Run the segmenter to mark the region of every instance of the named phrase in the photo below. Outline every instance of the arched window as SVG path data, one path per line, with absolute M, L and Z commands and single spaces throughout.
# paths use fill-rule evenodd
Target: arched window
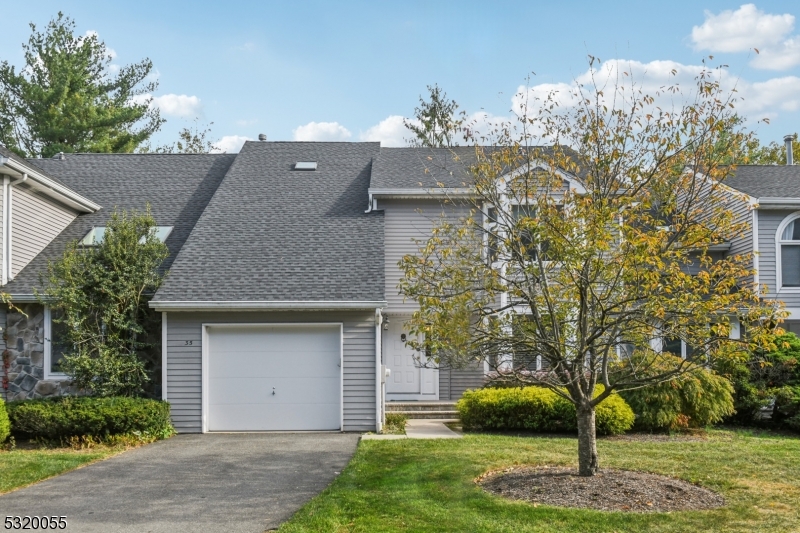
M 779 266 L 781 277 L 780 288 L 800 288 L 800 214 L 795 214 L 782 224 L 778 234 L 779 260 Z

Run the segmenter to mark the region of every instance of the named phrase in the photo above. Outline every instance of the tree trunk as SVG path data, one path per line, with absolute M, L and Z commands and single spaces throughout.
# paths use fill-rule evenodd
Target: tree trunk
M 596 442 L 595 410 L 593 406 L 588 405 L 578 406 L 577 411 L 579 470 L 579 476 L 594 476 L 599 470 Z

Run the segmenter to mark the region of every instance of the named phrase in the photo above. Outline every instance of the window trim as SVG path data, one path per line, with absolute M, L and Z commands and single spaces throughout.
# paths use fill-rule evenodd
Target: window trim
M 52 345 L 51 341 L 52 323 L 52 316 L 50 306 L 44 306 L 44 353 L 43 361 L 44 369 L 44 380 L 57 381 L 64 381 L 69 379 L 68 375 L 62 372 L 52 372 L 51 369 Z
M 800 210 L 785 217 L 778 226 L 775 237 L 776 277 L 776 293 L 791 293 L 800 294 L 800 287 L 783 287 L 782 272 L 782 245 L 786 244 L 790 245 L 795 242 L 800 242 L 800 241 L 783 241 L 782 235 L 787 226 L 793 222 L 800 219 Z

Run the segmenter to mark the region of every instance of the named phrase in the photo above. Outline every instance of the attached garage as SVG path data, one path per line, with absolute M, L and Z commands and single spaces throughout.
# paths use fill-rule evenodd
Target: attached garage
M 342 395 L 343 335 L 342 324 L 315 323 L 311 324 L 203 324 L 203 431 L 273 431 L 340 430 L 343 424 Z

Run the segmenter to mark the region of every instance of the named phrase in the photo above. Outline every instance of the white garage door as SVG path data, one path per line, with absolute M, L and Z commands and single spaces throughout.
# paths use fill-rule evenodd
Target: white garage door
M 339 325 L 259 325 L 255 326 L 207 326 L 208 357 L 206 406 L 208 410 L 207 429 L 213 431 L 339 430 L 341 425 L 341 337 Z

